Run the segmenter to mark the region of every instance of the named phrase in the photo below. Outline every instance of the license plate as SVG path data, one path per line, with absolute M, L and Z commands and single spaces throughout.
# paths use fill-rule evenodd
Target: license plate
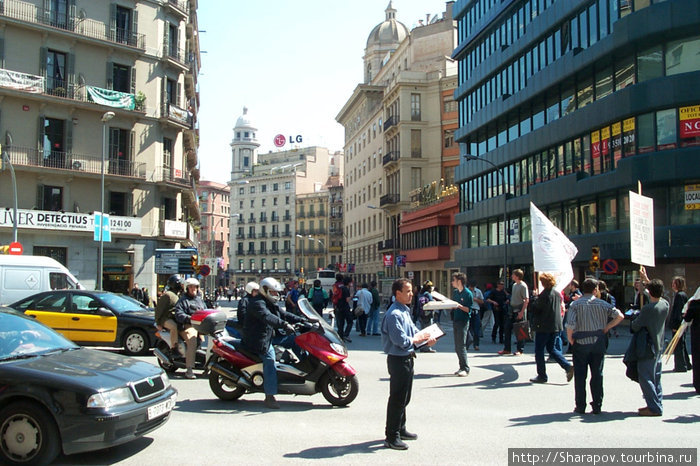
M 148 419 L 149 421 L 153 419 L 169 413 L 172 409 L 174 405 L 174 397 L 167 400 L 152 406 L 148 407 L 147 412 Z

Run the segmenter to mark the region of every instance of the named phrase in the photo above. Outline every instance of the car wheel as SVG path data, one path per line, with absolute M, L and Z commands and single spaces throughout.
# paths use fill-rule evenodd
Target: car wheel
M 126 354 L 130 356 L 139 356 L 147 354 L 149 349 L 149 339 L 145 332 L 139 329 L 128 329 L 123 336 L 123 346 Z
M 327 372 L 322 376 L 319 382 L 321 391 L 326 400 L 335 406 L 345 406 L 352 402 L 358 394 L 359 390 L 359 381 L 356 375 L 348 376 L 342 376 L 338 374 L 332 369 L 329 368 Z
M 60 437 L 54 421 L 42 407 L 30 402 L 22 401 L 8 406 L 0 412 L 0 463 L 13 465 L 34 464 L 50 464 L 60 452 Z

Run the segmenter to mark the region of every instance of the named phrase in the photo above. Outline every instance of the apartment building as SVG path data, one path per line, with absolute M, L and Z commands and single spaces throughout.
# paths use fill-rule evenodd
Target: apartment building
M 52 256 L 67 266 L 88 287 L 93 288 L 102 276 L 105 290 L 127 291 L 135 281 L 155 292 L 159 281 L 155 269 L 155 249 L 197 245 L 192 225 L 200 220 L 196 193 L 198 132 L 197 128 L 199 49 L 196 0 L 129 1 L 125 2 L 6 0 L 0 3 L 0 132 L 4 154 L 14 168 L 18 190 L 17 234 L 26 254 Z M 10 237 L 14 221 L 11 171 L 6 169 L 0 173 L 0 241 L 5 243 Z M 110 214 L 111 236 L 104 237 L 104 270 L 98 270 L 99 249 L 94 237 L 94 212 L 100 212 L 102 176 L 104 176 L 104 212 Z
M 200 263 L 208 265 L 210 269 L 210 276 L 205 280 L 208 288 L 221 286 L 228 287 L 227 274 L 229 253 L 230 221 L 230 186 L 207 180 L 200 180 L 198 184 L 199 198 L 199 205 L 201 217 L 198 239 Z

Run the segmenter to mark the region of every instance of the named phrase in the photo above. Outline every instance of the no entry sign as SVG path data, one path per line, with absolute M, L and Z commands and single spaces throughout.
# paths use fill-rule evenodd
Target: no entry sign
M 11 255 L 22 255 L 23 253 L 23 246 L 18 242 L 12 242 L 11 244 L 10 242 L 8 253 Z

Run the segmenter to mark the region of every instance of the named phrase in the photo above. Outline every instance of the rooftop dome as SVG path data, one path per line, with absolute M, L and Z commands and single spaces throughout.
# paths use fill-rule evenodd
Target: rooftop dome
M 247 107 L 243 107 L 243 113 L 238 119 L 234 128 L 235 129 L 242 128 L 253 129 L 257 129 L 253 124 L 250 119 L 248 115 L 247 116 L 248 109 Z
M 407 36 L 409 32 L 405 25 L 395 19 L 396 11 L 392 6 L 391 0 L 385 11 L 386 15 L 386 19 L 372 30 L 367 40 L 367 49 L 374 45 L 378 45 L 397 44 L 403 41 Z

